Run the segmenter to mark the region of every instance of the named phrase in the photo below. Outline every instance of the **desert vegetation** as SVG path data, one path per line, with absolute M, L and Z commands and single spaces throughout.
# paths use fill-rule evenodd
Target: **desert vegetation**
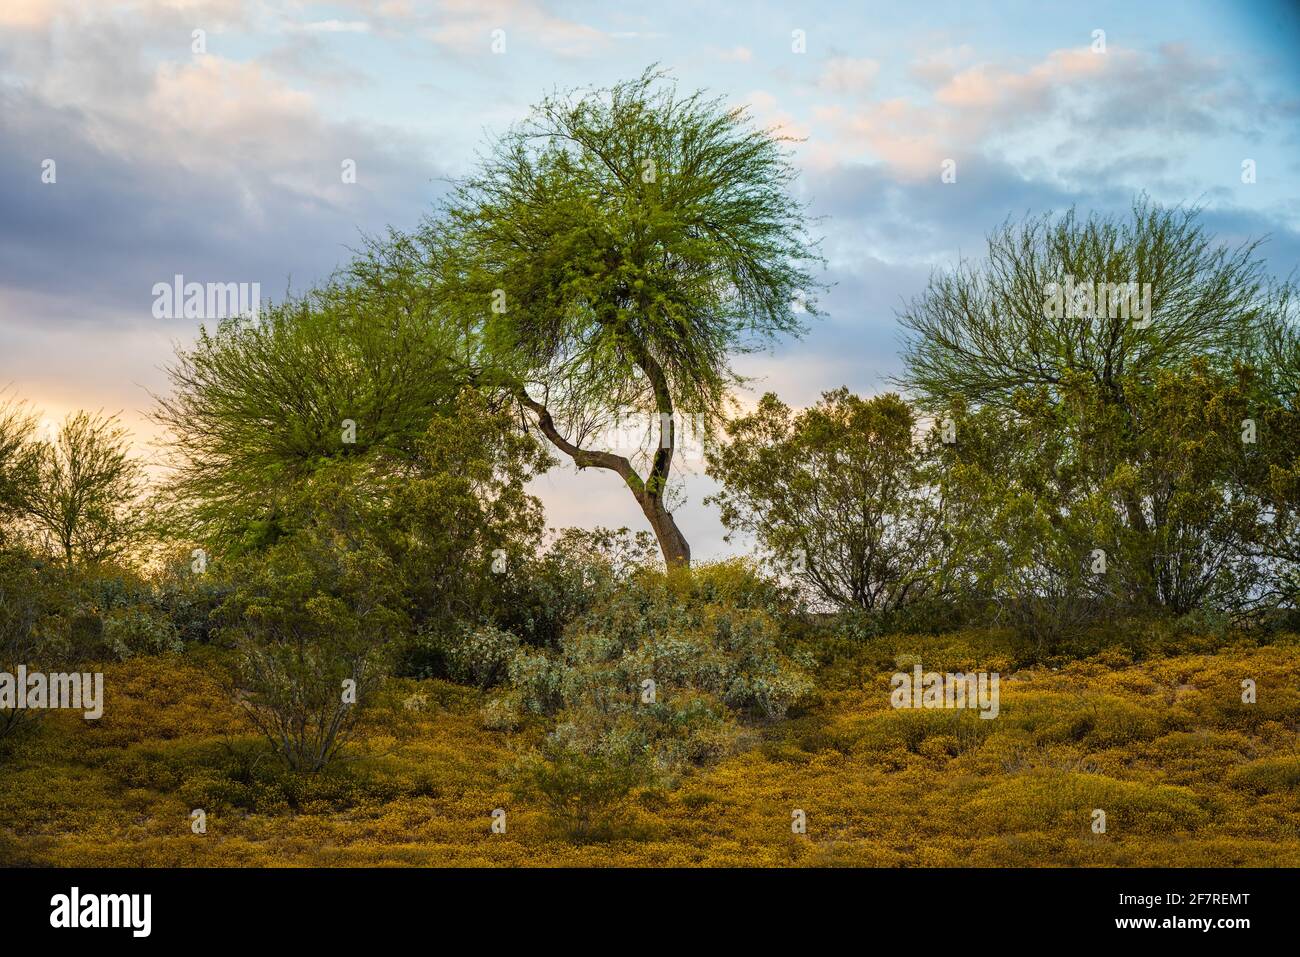
M 782 139 L 739 112 L 651 72 L 612 89 L 546 98 L 417 229 L 373 238 L 325 284 L 205 331 L 177 349 L 168 391 L 153 398 L 163 470 L 152 479 L 115 416 L 82 411 L 47 433 L 19 394 L 0 402 L 0 671 L 104 673 L 103 717 L 0 702 L 0 862 L 27 865 L 791 865 L 1300 865 L 1300 325 L 1291 284 L 1268 273 L 1254 243 L 1229 247 L 1204 229 L 1196 212 L 1136 198 L 1130 215 L 1046 214 L 993 227 L 984 257 L 939 271 L 900 313 L 906 370 L 885 394 L 861 397 L 833 383 L 806 409 L 751 391 L 734 359 L 816 320 L 818 251 Z M 616 472 L 645 515 L 645 529 L 551 529 L 530 481 L 562 463 Z M 702 563 L 677 520 L 674 461 L 687 419 L 702 432 L 723 526 L 754 546 L 742 557 Z M 893 707 L 890 682 L 913 671 L 1000 676 L 996 718 L 973 709 Z M 624 419 L 644 425 L 640 450 L 608 449 L 601 440 Z

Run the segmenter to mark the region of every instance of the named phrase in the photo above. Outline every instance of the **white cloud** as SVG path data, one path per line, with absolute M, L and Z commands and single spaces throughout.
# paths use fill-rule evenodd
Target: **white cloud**
M 610 40 L 609 35 L 592 27 L 552 14 L 537 0 L 440 0 L 434 24 L 424 34 L 436 43 L 459 52 L 489 52 L 493 29 L 505 30 L 508 44 L 527 47 L 539 47 L 550 52 L 573 56 L 589 55 L 603 48 Z
M 818 87 L 824 91 L 832 93 L 864 94 L 872 85 L 880 70 L 880 64 L 873 59 L 844 57 L 834 57 L 827 61 L 818 80 Z
M 334 33 L 366 33 L 370 31 L 370 24 L 365 21 L 343 21 L 336 19 L 309 22 L 298 28 L 307 32 Z

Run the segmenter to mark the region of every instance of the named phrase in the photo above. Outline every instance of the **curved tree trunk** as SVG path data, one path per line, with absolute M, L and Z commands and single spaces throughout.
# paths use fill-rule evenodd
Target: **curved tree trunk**
M 656 452 L 649 478 L 643 480 L 627 458 L 610 452 L 583 449 L 571 443 L 559 433 L 547 408 L 527 395 L 524 389 L 516 391 L 517 400 L 536 415 L 539 428 L 551 444 L 568 455 L 578 468 L 596 467 L 613 471 L 620 475 L 636 499 L 652 528 L 668 568 L 690 567 L 690 547 L 663 501 L 675 441 L 672 411 L 661 412 L 660 448 Z
M 679 529 L 672 514 L 665 508 L 659 498 L 649 501 L 647 496 L 643 496 L 640 501 L 643 510 L 652 527 L 668 568 L 689 567 L 691 559 L 689 544 Z

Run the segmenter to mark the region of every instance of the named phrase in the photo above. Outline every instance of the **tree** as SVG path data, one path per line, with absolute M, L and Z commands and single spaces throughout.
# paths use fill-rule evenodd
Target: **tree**
M 141 499 L 145 486 L 142 465 L 130 456 L 129 436 L 116 417 L 80 412 L 67 416 L 53 441 L 40 443 L 35 447 L 33 480 L 19 493 L 19 509 L 47 550 L 70 562 L 99 562 L 119 556 L 139 540 L 143 524 L 140 513 Z
M 1226 376 L 1195 362 L 1188 370 L 1160 370 L 1153 382 L 1128 384 L 1129 409 L 1136 427 L 1131 433 L 1117 427 L 1122 414 L 1085 386 L 1066 388 L 1067 400 L 1056 404 L 1040 393 L 1018 395 L 1013 416 L 989 406 L 955 411 L 951 430 L 962 439 L 944 447 L 940 481 L 946 505 L 953 582 L 970 605 L 988 610 L 993 623 L 1010 625 L 1048 652 L 1104 620 L 1162 610 L 1178 615 L 1202 608 L 1237 613 L 1264 600 L 1262 569 L 1251 554 L 1265 537 L 1258 498 L 1250 489 L 1258 470 L 1253 446 L 1242 442 L 1241 427 L 1254 388 L 1249 370 Z M 1153 530 L 1141 534 L 1127 523 L 1123 502 L 1140 493 Z
M 22 402 L 7 399 L 0 403 L 0 545 L 4 545 L 8 532 L 20 513 L 23 497 L 35 480 L 37 456 L 37 445 L 33 438 L 36 425 L 35 417 Z
M 1170 382 L 1203 380 L 1197 394 L 1204 400 L 1258 350 L 1262 332 L 1279 309 L 1279 288 L 1269 282 L 1254 242 L 1231 248 L 1212 242 L 1191 210 L 1165 209 L 1139 198 L 1129 218 L 1048 216 L 1005 225 L 990 237 L 986 262 L 933 276 L 927 291 L 904 310 L 906 372 L 900 379 L 927 412 L 952 418 L 960 408 L 981 414 L 981 426 L 1003 436 L 1002 443 L 1029 442 L 1039 473 L 1034 479 L 1021 474 L 1053 528 L 1070 526 L 1076 502 L 1106 503 L 1118 516 L 1117 540 L 1125 541 L 1127 602 L 1183 612 L 1224 590 L 1211 587 L 1228 552 L 1240 547 L 1240 520 L 1226 520 L 1203 496 L 1230 497 L 1230 463 L 1215 446 L 1215 472 L 1195 436 L 1208 433 L 1212 405 L 1180 409 Z
M 410 459 L 436 411 L 451 407 L 460 387 L 448 357 L 455 346 L 432 316 L 428 292 L 395 276 L 378 256 L 360 256 L 344 275 L 299 297 L 265 307 L 260 316 L 225 320 L 214 330 L 202 329 L 193 347 L 180 350 L 168 372 L 173 388 L 169 396 L 157 397 L 153 419 L 169 433 L 173 473 L 163 491 L 171 531 L 178 537 L 193 539 L 216 553 L 266 546 L 291 531 L 285 511 L 314 471 L 332 462 L 380 453 L 390 460 Z
M 387 477 L 363 481 L 358 488 L 373 504 L 367 522 L 393 559 L 404 581 L 412 619 L 433 643 L 467 635 L 466 627 L 496 622 L 507 617 L 506 596 L 541 544 L 545 518 L 540 501 L 526 491 L 526 484 L 553 463 L 544 446 L 520 430 L 507 412 L 494 409 L 483 395 L 466 388 L 452 407 L 434 416 L 406 468 Z M 406 663 L 417 670 L 421 662 L 415 659 Z
M 800 331 L 799 309 L 816 312 L 809 266 L 816 258 L 815 243 L 805 234 L 803 206 L 788 193 L 794 174 L 784 148 L 787 138 L 753 126 L 744 111 L 698 93 L 682 97 L 653 69 L 638 78 L 607 89 L 545 98 L 526 121 L 495 143 L 477 172 L 457 185 L 440 218 L 427 222 L 420 241 L 440 275 L 440 303 L 458 326 L 476 333 L 490 363 L 475 373 L 509 392 L 544 436 L 579 468 L 602 468 L 618 473 L 638 502 L 670 566 L 689 565 L 691 551 L 668 506 L 669 481 L 683 416 L 690 415 L 706 433 L 718 423 L 727 391 L 738 381 L 730 357 L 778 334 Z M 628 414 L 650 423 L 651 446 L 630 457 L 590 445 L 594 436 Z
M 941 589 L 944 544 L 941 501 L 929 489 L 926 446 L 914 441 L 915 417 L 906 403 L 893 394 L 863 400 L 843 388 L 825 393 L 817 405 L 796 415 L 772 393 L 765 395 L 754 412 L 726 424 L 729 443 L 710 452 L 708 471 L 723 487 L 712 499 L 720 506 L 722 523 L 732 532 L 751 532 L 777 563 L 832 606 L 887 612 Z
M 1247 491 L 1258 496 L 1263 527 L 1256 554 L 1274 575 L 1279 602 L 1293 608 L 1300 604 L 1300 320 L 1295 287 L 1289 283 L 1278 285 L 1271 300 L 1276 304 L 1263 331 L 1255 365 L 1263 391 L 1252 408 L 1257 434 L 1257 454 L 1251 458 L 1253 467 L 1244 480 Z
M 1226 369 L 1252 345 L 1266 316 L 1275 309 L 1257 242 L 1230 248 L 1215 244 L 1198 222 L 1196 210 L 1164 208 L 1139 198 L 1127 220 L 1094 215 L 1082 220 L 1074 211 L 1004 224 L 989 237 L 986 261 L 933 275 L 924 294 L 910 303 L 901 314 L 906 371 L 898 380 L 931 411 L 945 411 L 955 397 L 974 406 L 988 404 L 1009 410 L 1016 392 L 1043 387 L 1057 401 L 1068 377 L 1084 377 L 1106 401 L 1124 407 L 1127 382 L 1151 379 L 1157 369 L 1182 367 L 1198 356 Z M 1113 293 L 1129 283 L 1138 283 L 1137 300 Z M 1150 284 L 1149 315 L 1141 287 Z

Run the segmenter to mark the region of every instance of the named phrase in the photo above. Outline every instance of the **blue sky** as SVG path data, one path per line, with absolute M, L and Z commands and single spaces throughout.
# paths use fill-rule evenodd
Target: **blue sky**
M 705 88 L 798 137 L 799 191 L 821 217 L 832 287 L 826 314 L 806 338 L 742 360 L 740 368 L 797 405 L 843 383 L 863 393 L 882 391 L 898 367 L 895 310 L 922 290 L 929 272 L 979 253 L 985 233 L 1007 217 L 1067 208 L 1121 213 L 1140 190 L 1165 203 L 1199 203 L 1210 228 L 1228 242 L 1268 234 L 1265 254 L 1278 275 L 1290 273 L 1300 260 L 1300 21 L 1296 4 L 1269 2 L 1030 3 L 550 3 L 539 0 L 387 0 L 314 3 L 297 0 L 1 0 L 0 5 L 0 384 L 57 418 L 76 406 L 120 412 L 144 441 L 152 434 L 143 416 L 173 345 L 193 336 L 195 322 L 152 317 L 152 285 L 179 273 L 199 282 L 260 282 L 266 295 L 312 283 L 343 261 L 362 233 L 415 225 L 453 177 L 471 168 L 477 148 L 551 89 L 614 82 L 658 62 L 685 88 Z M 554 524 L 643 524 L 615 476 L 560 470 L 537 482 Z M 716 519 L 700 501 L 710 483 L 695 476 L 679 518 L 700 557 L 727 552 Z M 356 161 L 357 183 L 341 182 L 343 160 Z M 57 161 L 57 182 L 40 180 L 45 159 Z M 956 183 L 940 181 L 945 159 L 956 163 Z M 1241 182 L 1245 159 L 1255 161 L 1256 183 Z M 204 30 L 206 53 L 192 50 L 194 30 Z M 504 51 L 493 52 L 495 30 L 504 31 Z

